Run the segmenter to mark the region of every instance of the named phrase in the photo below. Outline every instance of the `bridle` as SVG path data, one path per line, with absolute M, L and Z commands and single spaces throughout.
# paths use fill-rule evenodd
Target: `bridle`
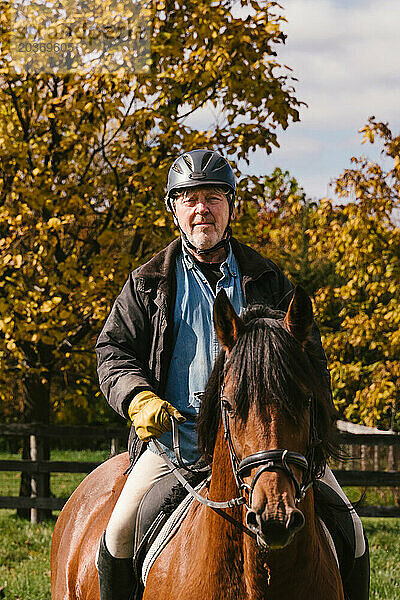
M 263 450 L 252 454 L 241 460 L 238 457 L 233 444 L 230 429 L 230 419 L 224 396 L 224 384 L 221 385 L 220 396 L 221 413 L 224 430 L 224 436 L 228 446 L 233 473 L 238 487 L 248 498 L 245 503 L 247 510 L 251 510 L 253 493 L 256 484 L 262 473 L 282 470 L 294 486 L 296 505 L 303 499 L 308 489 L 312 486 L 314 478 L 313 473 L 315 448 L 320 445 L 321 441 L 318 437 L 315 422 L 315 401 L 313 397 L 309 398 L 310 417 L 309 442 L 307 452 L 307 458 L 301 454 L 284 449 Z M 297 467 L 303 471 L 302 480 L 299 482 L 290 465 Z M 250 484 L 246 484 L 243 478 L 249 475 L 253 469 L 258 467 Z
M 178 427 L 175 419 L 171 417 L 174 451 L 179 467 L 172 462 L 169 458 L 156 439 L 152 439 L 159 453 L 162 457 L 178 480 L 190 494 L 203 504 L 216 510 L 238 506 L 245 505 L 247 510 L 251 510 L 253 492 L 257 481 L 264 472 L 282 470 L 294 486 L 296 504 L 303 499 L 308 489 L 312 486 L 314 479 L 313 473 L 315 448 L 322 443 L 318 436 L 316 427 L 315 400 L 312 396 L 309 400 L 310 417 L 309 442 L 306 457 L 298 453 L 284 449 L 263 450 L 252 454 L 240 460 L 234 448 L 230 431 L 229 415 L 223 394 L 225 384 L 221 384 L 219 399 L 225 439 L 228 445 L 232 468 L 236 483 L 242 495 L 223 502 L 213 501 L 199 494 L 189 483 L 178 469 L 180 467 L 189 472 L 209 471 L 210 467 L 199 467 L 186 465 L 181 458 Z M 294 465 L 302 470 L 303 474 L 300 484 L 290 465 Z M 246 484 L 243 478 L 250 474 L 251 470 L 258 467 L 250 485 Z M 241 527 L 254 538 L 255 534 L 246 527 Z

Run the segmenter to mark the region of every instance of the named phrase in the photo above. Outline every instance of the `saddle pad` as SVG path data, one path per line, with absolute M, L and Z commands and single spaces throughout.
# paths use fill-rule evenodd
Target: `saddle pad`
M 330 548 L 333 554 L 339 570 L 340 570 L 339 560 L 333 538 L 323 520 L 319 517 L 318 518 L 318 519 L 321 525 L 327 539 Z
M 143 585 L 146 585 L 147 576 L 151 567 L 161 552 L 166 546 L 176 532 L 186 515 L 194 499 L 189 493 L 168 519 L 157 536 L 146 555 L 143 562 L 142 573 L 142 577 Z M 195 488 L 197 493 L 207 484 L 204 481 Z

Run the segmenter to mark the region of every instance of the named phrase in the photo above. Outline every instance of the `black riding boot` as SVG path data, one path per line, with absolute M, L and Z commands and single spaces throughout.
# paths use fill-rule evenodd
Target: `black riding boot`
M 97 563 L 99 582 L 101 600 L 133 600 L 134 596 L 135 581 L 132 558 L 116 558 L 111 555 L 108 550 L 105 543 L 105 531 L 101 538 Z
M 366 545 L 364 554 L 360 557 L 355 559 L 353 567 L 343 582 L 344 593 L 346 600 L 369 600 L 370 570 L 370 566 L 368 541 L 365 537 L 365 545 Z

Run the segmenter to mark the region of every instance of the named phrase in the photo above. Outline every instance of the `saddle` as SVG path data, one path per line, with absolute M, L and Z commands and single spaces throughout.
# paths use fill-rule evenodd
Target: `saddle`
M 191 506 L 193 499 L 171 473 L 153 485 L 144 496 L 139 506 L 136 520 L 133 564 L 137 585 L 131 600 L 141 600 L 147 576 L 150 568 L 162 550 L 176 532 Z M 339 566 L 342 580 L 346 580 L 354 565 L 356 543 L 352 517 L 346 504 L 336 492 L 322 481 L 317 480 L 314 484 L 316 511 Z M 194 488 L 198 491 L 207 484 L 204 473 L 189 473 L 180 471 Z
M 337 558 L 339 568 L 341 575 L 342 581 L 345 582 L 353 568 L 355 559 L 356 545 L 356 541 L 352 517 L 348 506 L 340 496 L 330 487 L 321 480 L 314 481 L 314 489 L 315 507 L 316 513 L 327 529 L 332 539 Z
M 144 586 L 142 575 L 143 565 L 154 543 L 158 551 L 151 562 L 150 567 L 161 550 L 160 542 L 156 543 L 157 538 L 170 518 L 174 526 L 168 526 L 171 530 L 168 540 L 175 532 L 190 506 L 193 499 L 188 492 L 177 480 L 174 474 L 170 473 L 151 486 L 142 499 L 137 512 L 134 534 L 134 550 L 133 565 L 136 582 L 136 589 L 130 600 L 140 600 L 143 594 Z M 182 469 L 177 469 L 197 491 L 206 484 L 207 475 L 203 472 L 199 473 L 189 473 Z

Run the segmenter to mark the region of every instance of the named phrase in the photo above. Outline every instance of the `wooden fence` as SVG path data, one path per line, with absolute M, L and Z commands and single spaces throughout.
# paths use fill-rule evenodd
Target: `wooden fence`
M 380 487 L 387 487 L 400 488 L 400 473 L 398 469 L 400 450 L 400 434 L 392 431 L 382 431 L 375 428 L 367 427 L 342 421 L 338 421 L 337 425 L 339 430 L 342 444 L 348 451 L 349 456 L 353 458 L 343 463 L 338 469 L 334 469 L 334 473 L 341 486 Z M 389 517 L 400 517 L 400 505 L 392 506 L 362 506 L 356 511 L 362 516 Z M 400 491 L 397 497 L 400 498 Z
M 121 443 L 126 446 L 129 430 L 125 427 L 61 426 L 57 425 L 29 424 L 0 424 L 0 436 L 5 437 L 22 438 L 29 437 L 30 459 L 18 460 L 0 460 L 0 471 L 29 473 L 31 477 L 31 497 L 20 497 L 0 496 L 0 508 L 21 508 L 30 509 L 31 522 L 41 521 L 43 517 L 43 510 L 61 510 L 68 498 L 46 497 L 43 491 L 46 487 L 45 478 L 50 473 L 58 472 L 71 473 L 89 473 L 101 464 L 97 462 L 79 461 L 60 461 L 44 460 L 44 449 L 43 442 L 46 438 L 50 441 L 56 439 L 110 440 L 110 455 L 118 454 Z
M 128 432 L 127 428 L 110 427 L 48 426 L 39 424 L 13 425 L 0 424 L 0 436 L 21 438 L 29 436 L 30 444 L 30 460 L 0 460 L 0 471 L 31 473 L 31 497 L 14 497 L 0 496 L 0 508 L 30 508 L 31 522 L 41 521 L 41 510 L 61 510 L 68 498 L 45 497 L 43 493 L 44 485 L 44 476 L 54 472 L 77 473 L 88 473 L 96 468 L 99 463 L 91 462 L 52 461 L 43 459 L 43 439 L 75 439 L 110 440 L 110 454 L 119 453 L 120 441 L 126 444 Z M 400 434 L 392 432 L 384 432 L 371 428 L 351 424 L 339 421 L 338 426 L 342 443 L 352 448 L 351 454 L 359 455 L 360 469 L 349 468 L 345 463 L 333 471 L 341 486 L 371 486 L 400 487 L 400 472 L 396 469 L 400 446 Z M 361 516 L 391 516 L 400 517 L 400 506 L 364 506 L 357 510 Z M 385 452 L 384 471 L 379 468 L 380 461 Z M 371 465 L 373 470 L 367 470 Z

